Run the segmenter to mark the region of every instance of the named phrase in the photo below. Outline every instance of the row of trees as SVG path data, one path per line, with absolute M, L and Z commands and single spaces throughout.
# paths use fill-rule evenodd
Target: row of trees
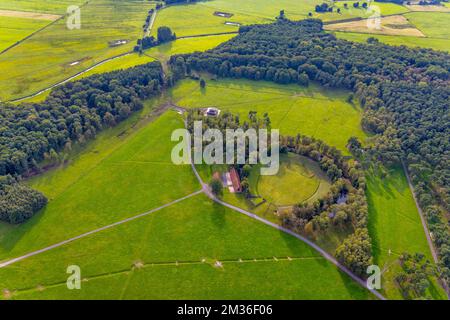
M 52 158 L 59 152 L 63 150 L 70 150 L 73 143 L 82 143 L 94 137 L 103 128 L 113 126 L 130 116 L 132 112 L 139 110 L 143 107 L 141 100 L 158 94 L 163 86 L 163 73 L 161 65 L 155 61 L 148 64 L 129 69 L 91 76 L 87 78 L 73 82 L 69 82 L 52 90 L 48 98 L 43 103 L 27 103 L 17 106 L 5 103 L 0 103 L 0 176 L 11 175 L 17 177 L 32 170 L 39 171 L 39 162 L 46 158 Z M 22 186 L 15 185 L 8 189 L 8 199 L 14 199 L 29 191 L 30 207 L 34 209 L 40 207 L 32 205 L 35 193 Z M 8 215 L 21 210 L 13 210 L 10 205 L 7 210 Z M 7 219 L 17 222 L 23 221 L 22 217 Z
M 353 96 L 364 108 L 363 125 L 376 135 L 370 152 L 371 158 L 387 163 L 397 162 L 402 158 L 406 161 L 420 201 L 426 212 L 439 211 L 439 220 L 434 214 L 430 228 L 436 232 L 435 241 L 441 254 L 448 251 L 442 249 L 441 244 L 450 245 L 445 215 L 450 209 L 450 135 L 448 107 L 450 99 L 450 59 L 449 54 L 428 49 L 390 46 L 369 39 L 368 43 L 356 43 L 338 39 L 334 35 L 325 33 L 320 20 L 311 19 L 295 22 L 280 18 L 274 24 L 266 25 L 242 26 L 238 36 L 208 52 L 174 56 L 169 63 L 178 70 L 193 71 L 205 71 L 224 77 L 247 78 L 255 80 L 263 79 L 280 83 L 300 83 L 299 79 L 317 82 L 326 87 L 340 87 L 353 91 Z M 448 257 L 442 257 L 442 262 L 449 271 Z

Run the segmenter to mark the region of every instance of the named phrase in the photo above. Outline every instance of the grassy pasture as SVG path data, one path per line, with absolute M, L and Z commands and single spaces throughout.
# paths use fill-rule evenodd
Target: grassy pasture
M 49 24 L 48 20 L 31 19 L 27 18 L 11 17 L 0 16 L 0 51 L 4 50 L 17 42 L 28 36 L 34 32 Z
M 302 202 L 320 198 L 328 192 L 331 185 L 329 180 L 319 167 L 317 163 L 306 158 L 293 154 L 282 154 L 280 157 L 280 168 L 277 175 L 269 176 L 260 176 L 257 183 L 257 193 L 270 202 L 280 206 L 287 206 L 296 204 Z
M 230 19 L 219 17 L 214 15 L 215 10 L 216 9 L 204 6 L 200 3 L 194 4 L 172 6 L 159 11 L 158 13 L 151 33 L 156 36 L 157 30 L 160 26 L 168 26 L 176 33 L 177 37 L 189 36 L 205 34 L 210 34 L 228 32 L 234 32 L 238 31 L 238 26 L 230 25 L 226 25 L 225 22 L 237 19 L 234 17 Z M 261 20 L 254 20 L 253 23 L 262 22 Z
M 0 242 L 0 259 L 19 255 L 23 253 L 38 249 L 97 228 L 152 209 L 199 190 L 199 186 L 189 166 L 176 166 L 171 161 L 170 154 L 174 143 L 169 142 L 172 130 L 183 126 L 183 122 L 173 111 L 159 118 L 155 122 L 127 135 L 127 131 L 113 131 L 115 135 L 102 134 L 100 140 L 79 154 L 75 154 L 72 162 L 61 168 L 36 177 L 30 181 L 31 185 L 45 194 L 49 199 L 49 205 L 25 224 L 6 231 Z
M 428 48 L 436 50 L 445 51 L 450 52 L 450 39 L 444 39 L 432 38 L 424 37 L 426 38 L 403 36 L 391 36 L 387 35 L 365 34 L 361 33 L 341 32 L 333 32 L 337 37 L 351 41 L 360 42 L 365 42 L 370 37 L 377 38 L 380 42 L 385 43 L 390 45 L 399 46 L 404 45 L 410 47 L 419 47 Z
M 341 8 L 341 14 L 349 14 L 353 16 L 363 17 L 366 18 L 370 16 L 379 10 L 381 16 L 397 14 L 405 13 L 411 11 L 404 6 L 393 3 L 383 2 L 373 2 L 369 5 L 378 8 L 371 8 L 365 9 L 361 7 L 361 6 L 365 1 L 337 1 L 333 4 L 335 8 Z M 356 2 L 360 2 L 360 7 L 354 9 L 353 4 Z M 347 3 L 347 9 L 343 6 Z
M 0 100 L 7 100 L 22 97 L 36 92 L 44 88 L 67 78 L 107 58 L 132 50 L 136 40 L 142 33 L 142 28 L 147 12 L 154 4 L 145 2 L 102 0 L 93 0 L 82 8 L 81 21 L 81 29 L 67 30 L 65 18 L 59 21 L 0 56 L 0 65 L 3 75 L 0 79 Z M 126 45 L 115 47 L 110 47 L 109 42 L 120 39 L 129 41 Z
M 349 94 L 344 91 L 323 89 L 313 84 L 306 88 L 296 85 L 278 85 L 270 82 L 229 79 L 221 79 L 219 80 L 207 80 L 206 89 L 201 89 L 197 81 L 185 80 L 177 84 L 171 92 L 173 102 L 181 107 L 194 108 L 216 106 L 224 110 L 240 115 L 242 119 L 247 119 L 248 111 L 257 111 L 260 117 L 268 111 L 272 124 L 272 128 L 280 129 L 281 134 L 289 134 L 293 135 L 300 133 L 322 139 L 327 143 L 341 149 L 345 154 L 348 137 L 357 136 L 364 141 L 366 136 L 360 125 L 361 111 L 359 107 L 351 105 L 346 100 Z
M 293 1 L 287 0 L 214 0 L 193 4 L 173 6 L 164 9 L 159 12 L 156 19 L 153 34 L 155 34 L 158 27 L 164 25 L 169 26 L 179 36 L 187 36 L 234 31 L 238 30 L 238 26 L 226 25 L 225 22 L 231 22 L 245 25 L 259 23 L 268 23 L 273 22 L 280 12 L 280 10 L 284 10 L 287 17 L 292 20 L 298 20 L 307 18 L 309 13 L 312 13 L 312 17 L 321 19 L 325 21 L 331 21 L 359 17 L 367 17 L 371 15 L 371 11 L 361 8 L 356 9 L 352 7 L 352 2 L 348 2 L 349 8 L 345 9 L 342 2 L 335 3 L 335 8 L 341 8 L 341 13 L 316 13 L 314 9 L 317 4 L 321 4 L 324 1 L 314 0 Z M 390 14 L 408 12 L 409 10 L 402 6 L 389 3 L 376 3 L 383 14 Z M 230 18 L 218 17 L 213 14 L 216 11 L 226 12 L 234 15 Z
M 449 3 L 443 3 L 440 5 L 405 5 L 405 7 L 406 7 L 412 11 L 433 12 L 450 12 L 450 10 Z
M 389 175 L 383 178 L 375 172 L 367 173 L 367 196 L 369 207 L 369 230 L 373 243 L 374 263 L 380 266 L 384 272 L 382 278 L 383 282 L 382 286 L 387 296 L 393 299 L 401 299 L 401 294 L 394 281 L 395 274 L 400 268 L 397 261 L 398 257 L 404 252 L 413 253 L 421 252 L 432 262 L 432 257 L 424 232 L 421 221 L 405 176 L 401 167 L 397 167 L 390 170 Z M 442 289 L 435 282 L 429 293 L 434 299 L 444 299 L 445 295 Z
M 174 41 L 166 43 L 162 45 L 157 46 L 150 49 L 145 52 L 147 55 L 161 61 L 167 61 L 170 56 L 177 54 L 191 53 L 198 51 L 205 51 L 214 48 L 220 44 L 229 40 L 236 35 L 221 35 L 191 38 L 178 39 Z
M 325 25 L 324 29 L 328 30 L 349 32 L 368 33 L 375 34 L 394 35 L 407 36 L 424 37 L 423 33 L 408 22 L 408 21 L 404 16 L 400 15 L 394 15 L 380 18 L 380 28 L 374 28 L 373 24 L 367 22 L 372 20 L 364 20 L 344 22 Z
M 155 60 L 155 59 L 159 60 L 163 63 L 168 60 L 171 55 L 177 54 L 188 53 L 196 51 L 204 51 L 215 47 L 221 43 L 227 41 L 235 35 L 220 35 L 218 36 L 214 36 L 180 39 L 149 49 L 142 55 L 135 53 L 113 59 L 102 64 L 81 75 L 80 78 L 86 77 L 95 74 L 129 68 L 138 65 L 147 63 Z M 44 100 L 50 92 L 47 91 L 34 97 L 22 100 L 21 102 L 39 102 Z
M 320 256 L 314 250 L 292 237 L 212 202 L 202 194 L 154 214 L 116 227 L 20 262 L 0 270 L 0 289 L 8 289 L 14 299 L 119 298 L 132 299 L 141 298 L 150 299 L 246 298 L 339 299 L 366 299 L 371 298 L 367 290 L 356 284 Z M 65 286 L 67 265 L 80 265 L 83 280 L 81 290 L 67 290 Z M 216 261 L 222 261 L 222 267 L 215 266 Z
M 432 12 L 412 12 L 405 14 L 405 17 L 419 29 L 427 36 L 431 38 L 440 38 L 450 40 L 450 13 Z

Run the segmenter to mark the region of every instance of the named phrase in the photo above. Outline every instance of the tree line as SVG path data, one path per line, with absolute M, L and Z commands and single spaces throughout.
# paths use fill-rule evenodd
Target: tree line
M 97 133 L 104 128 L 113 126 L 127 118 L 134 112 L 143 108 L 142 100 L 158 94 L 161 90 L 164 82 L 162 68 L 159 62 L 154 62 L 136 67 L 130 69 L 95 75 L 76 81 L 67 83 L 54 89 L 43 103 L 24 103 L 17 106 L 6 103 L 0 103 L 0 177 L 9 175 L 16 178 L 31 171 L 40 171 L 39 164 L 43 159 L 50 159 L 59 152 L 64 150 L 69 151 L 74 143 L 83 143 L 88 140 L 94 138 Z M 0 214 L 1 217 L 10 216 L 16 216 L 3 219 L 12 222 L 21 222 L 30 216 L 30 207 L 35 213 L 43 202 L 38 194 L 27 187 L 17 184 L 16 179 L 4 178 L 10 186 L 4 187 L 0 195 L 0 200 L 6 213 Z M 28 193 L 29 203 L 25 207 L 26 197 Z

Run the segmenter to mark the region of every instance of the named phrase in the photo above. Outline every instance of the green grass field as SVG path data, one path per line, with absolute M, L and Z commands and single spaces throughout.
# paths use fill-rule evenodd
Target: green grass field
M 2 290 L 7 289 L 17 299 L 87 298 L 162 299 L 234 298 L 275 299 L 371 299 L 367 290 L 353 282 L 320 256 L 315 251 L 296 239 L 240 214 L 213 203 L 204 196 L 200 195 L 146 217 L 91 236 L 23 261 L 0 270 L 0 281 Z M 83 280 L 81 290 L 68 291 L 64 285 L 67 278 L 66 269 L 68 265 L 80 265 Z M 215 265 L 216 261 L 222 262 L 222 267 Z
M 65 14 L 67 9 L 71 5 L 81 5 L 86 1 L 80 0 L 53 0 L 49 1 L 35 0 L 17 0 L 13 1 L 9 0 L 0 0 L 0 9 L 7 10 L 25 11 L 34 12 Z
M 411 47 L 418 47 L 429 48 L 437 50 L 450 52 L 450 21 L 449 17 L 450 13 L 432 12 L 409 12 L 404 14 L 408 21 L 425 34 L 426 37 L 400 36 L 386 35 L 370 34 L 347 32 L 333 32 L 337 37 L 351 41 L 364 42 L 370 37 L 376 38 L 381 42 L 391 45 L 403 45 Z
M 335 3 L 335 8 L 341 8 L 341 13 L 316 13 L 314 9 L 317 4 L 323 3 L 323 1 L 315 0 L 304 0 L 300 1 L 282 0 L 214 0 L 212 1 L 200 2 L 195 4 L 181 5 L 169 7 L 162 10 L 158 13 L 153 30 L 154 35 L 159 26 L 168 26 L 179 36 L 187 36 L 235 31 L 239 30 L 237 25 L 226 25 L 225 22 L 231 22 L 245 25 L 259 23 L 269 23 L 275 21 L 275 17 L 279 16 L 280 10 L 284 10 L 287 17 L 292 20 L 298 20 L 308 18 L 308 14 L 312 12 L 312 17 L 321 19 L 325 21 L 339 20 L 357 17 L 367 17 L 371 15 L 371 11 L 361 8 L 355 9 L 352 5 L 353 2 L 349 1 L 349 8 L 345 9 L 342 2 Z M 402 6 L 390 3 L 376 3 L 380 9 L 382 14 L 393 14 L 407 12 L 410 10 Z M 217 11 L 233 14 L 231 18 L 220 17 L 213 15 Z
M 30 185 L 43 192 L 49 199 L 49 203 L 41 213 L 35 215 L 30 221 L 4 233 L 0 242 L 0 259 L 35 250 L 85 232 L 149 210 L 196 191 L 200 188 L 189 166 L 177 166 L 172 163 L 170 156 L 173 143 L 169 142 L 172 130 L 183 126 L 183 122 L 173 111 L 159 118 L 152 124 L 129 134 L 125 131 L 117 133 L 115 137 L 106 134 L 86 152 L 76 155 L 75 160 L 60 170 L 54 170 L 31 180 Z M 102 145 L 102 140 L 107 146 Z
M 197 51 L 204 51 L 215 47 L 221 43 L 227 41 L 235 35 L 220 35 L 218 36 L 213 36 L 194 38 L 179 39 L 147 50 L 144 54 L 140 55 L 136 53 L 132 53 L 124 56 L 113 59 L 95 67 L 89 71 L 81 75 L 78 79 L 92 75 L 107 72 L 128 68 L 153 61 L 156 59 L 160 61 L 164 64 L 173 54 L 178 54 L 189 53 Z M 46 91 L 36 96 L 22 100 L 21 102 L 39 102 L 45 100 L 45 99 L 51 91 Z
M 144 217 L 95 234 L 25 260 L 0 270 L 0 289 L 3 293 L 2 298 L 28 299 L 149 298 L 196 298 L 315 299 L 365 299 L 372 298 L 366 290 L 355 283 L 320 256 L 312 249 L 296 239 L 240 214 L 212 202 L 201 194 Z M 169 141 L 170 131 L 183 125 L 181 116 L 170 110 L 149 125 L 145 118 L 152 107 L 148 105 L 140 115 L 100 134 L 99 138 L 80 150 L 73 150 L 70 164 L 48 172 L 31 180 L 30 184 L 45 193 L 51 201 L 46 209 L 22 226 L 12 229 L 0 226 L 0 239 L 2 259 L 14 257 L 155 207 L 195 191 L 199 186 L 189 166 L 175 166 L 166 162 L 172 145 Z M 82 291 L 69 291 L 65 286 L 67 265 L 80 265 L 82 272 Z M 215 261 L 222 261 L 222 267 L 215 266 Z
M 412 254 L 420 252 L 424 254 L 432 262 L 432 257 L 424 232 L 421 221 L 405 176 L 401 167 L 398 167 L 391 170 L 386 178 L 382 178 L 374 172 L 367 174 L 367 196 L 369 207 L 369 230 L 373 242 L 374 262 L 384 271 L 383 276 L 383 289 L 388 297 L 394 299 L 401 299 L 401 294 L 398 288 L 396 287 L 393 279 L 399 268 L 397 260 L 402 253 L 407 252 Z M 436 299 L 445 299 L 445 294 L 442 289 L 436 283 L 428 293 Z
M 109 0 L 93 0 L 82 8 L 81 29 L 67 30 L 65 18 L 61 20 L 42 31 L 0 56 L 0 68 L 4 76 L 0 77 L 0 100 L 6 100 L 23 97 L 29 95 L 69 77 L 105 59 L 131 50 L 142 33 L 142 27 L 148 11 L 155 4 L 144 2 L 124 1 L 120 2 Z M 116 40 L 129 40 L 127 44 L 116 47 L 110 47 L 109 42 Z
M 260 117 L 267 111 L 271 120 L 272 128 L 280 129 L 281 134 L 295 135 L 299 133 L 320 138 L 329 144 L 337 147 L 347 154 L 346 148 L 347 140 L 352 136 L 356 136 L 365 141 L 366 135 L 360 126 L 361 112 L 359 107 L 349 104 L 346 100 L 349 93 L 344 91 L 325 89 L 312 85 L 307 88 L 296 85 L 279 85 L 269 82 L 228 79 L 208 80 L 206 88 L 201 90 L 197 81 L 185 80 L 177 84 L 171 92 L 173 102 L 182 107 L 193 108 L 216 106 L 224 110 L 239 114 L 242 119 L 247 119 L 248 111 L 257 111 Z
M 170 56 L 177 54 L 191 53 L 197 51 L 205 51 L 214 48 L 220 44 L 229 40 L 236 35 L 218 35 L 216 36 L 211 36 L 192 38 L 179 39 L 175 41 L 170 42 L 157 46 L 145 51 L 146 54 L 157 59 L 161 61 L 167 61 Z
M 257 183 L 257 193 L 268 201 L 279 206 L 287 206 L 321 198 L 328 192 L 331 185 L 329 180 L 316 162 L 294 154 L 282 154 L 280 157 L 280 167 L 277 175 L 269 176 L 260 176 Z
M 46 20 L 31 19 L 27 18 L 5 17 L 0 16 L 0 52 L 28 36 L 34 32 L 49 24 L 51 22 Z
M 404 15 L 405 17 L 428 37 L 433 38 L 450 40 L 450 13 L 432 12 L 412 12 Z

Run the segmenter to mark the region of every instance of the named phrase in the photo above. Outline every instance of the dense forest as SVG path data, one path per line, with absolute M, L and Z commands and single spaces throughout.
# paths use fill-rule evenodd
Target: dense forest
M 18 177 L 32 170 L 39 171 L 38 163 L 45 159 L 51 160 L 60 150 L 70 150 L 73 143 L 82 143 L 94 137 L 102 128 L 112 126 L 125 119 L 133 112 L 143 108 L 141 100 L 152 96 L 160 92 L 163 84 L 163 73 L 161 64 L 154 62 L 139 67 L 92 76 L 75 82 L 69 82 L 53 90 L 45 101 L 41 103 L 28 103 L 17 106 L 10 104 L 0 104 L 0 177 L 9 175 Z M 34 202 L 35 192 L 28 188 L 19 186 L 7 179 L 12 188 L 4 187 L 0 193 L 0 202 L 8 207 L 4 202 L 11 202 L 11 208 L 17 198 L 23 199 L 22 195 L 28 191 L 30 202 Z M 20 214 L 20 210 L 16 210 L 18 218 L 4 218 L 5 214 L 0 214 L 0 219 L 10 221 L 19 222 L 23 221 L 22 217 L 30 217 L 29 209 L 26 214 Z M 39 205 L 29 204 L 34 208 L 39 209 Z M 43 203 L 39 199 L 37 203 Z
M 295 22 L 280 18 L 273 24 L 242 26 L 237 37 L 207 52 L 173 56 L 170 61 L 175 79 L 196 71 L 208 72 L 222 77 L 243 78 L 272 81 L 283 84 L 294 83 L 307 86 L 310 80 L 327 87 L 340 87 L 353 91 L 353 99 L 357 99 L 364 109 L 363 127 L 375 134 L 374 143 L 360 153 L 370 154 L 372 160 L 390 164 L 405 160 L 414 183 L 420 203 L 425 211 L 442 259 L 441 276 L 450 280 L 450 238 L 445 217 L 450 208 L 450 128 L 449 124 L 450 78 L 450 56 L 446 53 L 425 49 L 384 45 L 370 37 L 366 43 L 355 43 L 338 39 L 334 35 L 324 32 L 320 20 L 311 19 Z

